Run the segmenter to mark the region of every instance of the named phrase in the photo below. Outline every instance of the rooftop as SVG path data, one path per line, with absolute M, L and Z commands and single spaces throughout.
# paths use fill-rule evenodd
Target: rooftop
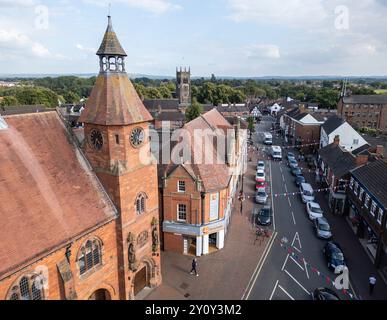
M 349 152 L 334 143 L 333 143 L 319 150 L 318 152 L 324 163 L 329 166 L 329 167 L 333 172 L 336 177 L 342 177 L 356 167 L 356 158 Z
M 387 95 L 350 95 L 352 96 L 344 97 L 342 101 L 346 104 L 387 104 Z
M 343 124 L 346 122 L 341 118 L 336 115 L 335 115 L 333 116 L 332 116 L 324 123 L 322 127 L 327 135 L 331 134 L 334 131 L 338 128 Z

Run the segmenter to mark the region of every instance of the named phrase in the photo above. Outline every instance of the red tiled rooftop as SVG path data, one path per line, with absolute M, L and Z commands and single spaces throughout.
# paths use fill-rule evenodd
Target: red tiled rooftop
M 115 217 L 115 210 L 106 196 L 78 150 L 67 138 L 65 129 L 56 112 L 48 112 L 4 117 L 9 128 L 0 132 L 0 276 L 48 252 L 90 229 Z

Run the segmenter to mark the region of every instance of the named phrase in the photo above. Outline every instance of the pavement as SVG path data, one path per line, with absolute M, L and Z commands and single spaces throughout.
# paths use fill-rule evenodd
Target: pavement
M 255 229 L 251 221 L 251 215 L 254 204 L 254 198 L 244 200 L 242 214 L 240 210 L 240 201 L 234 199 L 234 207 L 232 213 L 231 221 L 225 241 L 225 247 L 221 250 L 198 258 L 198 269 L 199 277 L 189 274 L 193 257 L 171 252 L 161 252 L 163 284 L 149 294 L 145 299 L 150 300 L 240 300 L 250 288 L 262 257 L 272 238 L 265 238 L 256 242 Z M 255 193 L 255 186 L 254 179 L 256 171 L 257 157 L 251 151 L 252 161 L 248 165 L 244 180 L 244 192 L 250 194 Z M 237 199 L 240 188 L 236 194 Z

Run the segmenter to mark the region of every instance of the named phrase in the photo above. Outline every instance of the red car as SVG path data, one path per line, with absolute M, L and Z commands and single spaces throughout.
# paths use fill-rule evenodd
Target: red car
M 265 188 L 267 187 L 267 183 L 264 181 L 260 181 L 262 182 L 256 182 L 256 190 L 260 189 L 261 188 Z

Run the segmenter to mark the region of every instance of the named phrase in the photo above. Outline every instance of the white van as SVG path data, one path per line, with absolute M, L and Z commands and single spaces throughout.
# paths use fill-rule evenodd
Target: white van
M 311 185 L 307 183 L 302 183 L 300 186 L 300 190 L 301 196 L 303 203 L 313 202 L 315 200 L 314 193 L 313 189 Z
M 272 145 L 273 143 L 273 139 L 272 134 L 268 133 L 264 133 L 263 137 L 263 141 L 265 145 Z
M 281 147 L 277 146 L 273 146 L 271 149 L 271 153 L 273 160 L 277 160 L 282 161 L 282 152 Z

